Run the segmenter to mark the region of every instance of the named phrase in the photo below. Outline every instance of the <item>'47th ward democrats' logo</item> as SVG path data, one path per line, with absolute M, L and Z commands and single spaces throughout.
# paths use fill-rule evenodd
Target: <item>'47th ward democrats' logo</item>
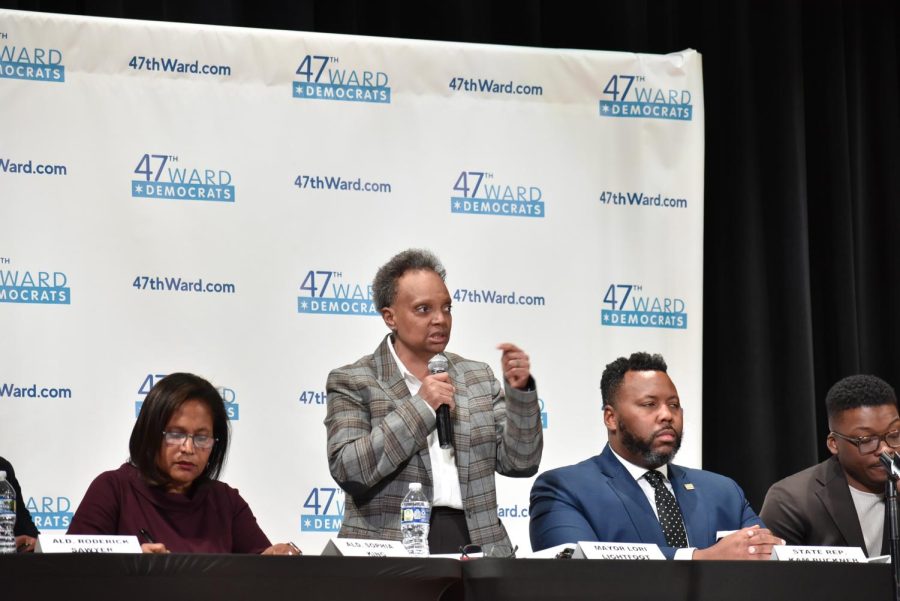
M 51 304 L 71 304 L 71 292 L 68 286 L 68 279 L 66 274 L 62 272 L 37 271 L 4 269 L 0 268 L 0 303 Z M 0 261 L 7 262 L 5 258 Z
M 649 118 L 670 120 L 691 121 L 693 113 L 691 90 L 654 87 L 646 85 L 646 76 L 621 74 L 611 76 L 603 90 L 604 98 L 599 101 L 600 117 Z
M 62 53 L 59 49 L 3 45 L 0 49 L 0 78 L 5 78 L 36 81 L 63 83 L 65 79 L 65 68 L 62 63 L 63 57 Z
M 232 421 L 238 420 L 240 416 L 239 411 L 240 406 L 236 401 L 236 394 L 234 390 L 226 387 L 218 386 L 216 389 L 224 401 L 227 418 Z M 159 380 L 163 379 L 168 374 L 160 374 L 148 373 L 143 379 L 138 391 L 138 394 L 145 397 Z M 145 399 L 142 398 L 135 402 L 135 417 L 136 419 L 139 415 Z
M 344 491 L 335 487 L 312 488 L 303 505 L 304 511 L 301 516 L 301 532 L 336 532 L 340 530 L 342 523 L 344 508 Z
M 39 530 L 67 530 L 74 515 L 70 498 L 63 496 L 43 496 L 41 497 L 29 497 L 25 503 L 35 525 Z
M 603 301 L 604 307 L 601 311 L 601 322 L 603 326 L 639 327 L 648 328 L 687 329 L 688 317 L 684 300 L 677 298 L 644 295 L 644 286 L 637 284 L 612 284 L 607 288 Z
M 356 315 L 380 315 L 373 305 L 371 285 L 347 282 L 343 276 L 343 272 L 332 270 L 309 270 L 300 286 L 301 295 L 297 297 L 297 313 L 310 314 Z
M 132 197 L 170 200 L 197 201 L 235 202 L 235 188 L 232 182 L 232 174 L 227 170 L 204 167 L 184 167 L 178 156 L 167 154 L 143 154 L 133 172 L 142 178 L 131 181 Z
M 337 101 L 387 104 L 392 101 L 388 75 L 384 72 L 346 68 L 338 56 L 318 55 L 306 55 L 301 61 L 295 73 L 298 79 L 292 83 L 293 97 L 299 99 L 315 99 Z

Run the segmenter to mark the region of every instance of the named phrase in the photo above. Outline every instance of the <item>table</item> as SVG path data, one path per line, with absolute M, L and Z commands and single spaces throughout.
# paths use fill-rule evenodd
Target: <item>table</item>
M 170 601 L 183 599 L 193 601 L 258 601 L 326 599 L 336 601 L 353 599 L 402 601 L 435 600 L 455 601 L 461 598 L 462 585 L 460 563 L 453 559 L 434 559 L 345 557 L 172 554 L 161 555 L 49 554 L 0 555 L 0 599 L 22 601 L 36 600 L 119 601 Z
M 1 596 L 4 600 L 85 599 L 100 601 L 238 600 L 263 601 L 283 599 L 344 601 L 349 599 L 398 601 L 435 599 L 443 601 L 568 600 L 586 599 L 623 601 L 648 599 L 753 601 L 802 600 L 876 601 L 892 599 L 892 573 L 890 565 L 788 562 L 618 561 L 512 559 L 479 559 L 461 562 L 451 559 L 320 557 L 272 557 L 237 555 L 100 555 L 94 554 L 48 555 L 0 555 Z
M 890 565 L 767 561 L 645 561 L 523 560 L 488 561 L 465 562 L 463 566 L 464 599 L 468 600 L 574 600 L 581 599 L 625 601 L 633 600 L 754 601 L 892 600 L 892 573 Z

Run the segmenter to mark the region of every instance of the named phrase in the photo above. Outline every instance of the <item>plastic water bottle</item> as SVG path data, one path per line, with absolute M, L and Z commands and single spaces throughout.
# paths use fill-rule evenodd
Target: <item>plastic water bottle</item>
M 16 496 L 14 488 L 6 479 L 6 471 L 0 471 L 0 553 L 15 553 L 16 551 L 14 528 L 16 520 Z
M 408 492 L 401 504 L 401 524 L 402 542 L 409 554 L 415 556 L 429 556 L 428 540 L 431 509 L 431 505 L 423 492 L 421 483 L 410 483 Z

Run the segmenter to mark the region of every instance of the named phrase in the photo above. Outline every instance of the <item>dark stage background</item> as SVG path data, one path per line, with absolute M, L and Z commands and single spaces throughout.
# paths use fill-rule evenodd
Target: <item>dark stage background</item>
M 238 1 L 129 1 L 85 2 L 2 1 L 5 8 L 86 15 L 435 40 L 656 53 L 694 48 L 703 54 L 706 119 L 706 189 L 705 202 L 703 438 L 704 467 L 736 478 L 757 511 L 771 482 L 826 458 L 824 397 L 832 383 L 851 373 L 872 373 L 900 386 L 900 350 L 893 339 L 900 333 L 898 259 L 900 255 L 900 2 L 889 0 L 627 0 L 587 2 L 525 0 L 511 1 L 470 0 L 402 2 L 368 0 Z

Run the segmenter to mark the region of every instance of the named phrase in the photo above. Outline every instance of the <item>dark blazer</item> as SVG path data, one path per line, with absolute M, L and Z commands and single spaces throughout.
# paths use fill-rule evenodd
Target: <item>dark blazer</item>
M 791 545 L 855 546 L 867 551 L 862 531 L 846 478 L 836 456 L 788 477 L 772 485 L 767 494 L 760 514 L 772 531 Z M 882 554 L 887 552 L 886 538 L 889 532 L 885 531 L 882 547 Z
M 14 528 L 14 536 L 27 535 L 33 537 L 37 537 L 39 533 L 26 506 L 19 483 L 16 478 L 13 467 L 6 459 L 0 457 L 0 471 L 6 471 L 6 478 L 14 488 L 16 495 L 16 522 Z
M 388 335 L 373 353 L 352 364 L 333 370 L 327 379 L 327 410 L 326 419 L 329 467 L 333 477 L 347 494 L 340 537 L 400 540 L 400 504 L 411 482 L 420 482 L 427 497 L 434 498 L 427 437 L 435 427 L 435 416 L 420 397 L 411 395 L 387 345 L 391 343 Z M 452 413 L 456 461 L 465 515 L 471 541 L 476 544 L 509 543 L 509 538 L 497 514 L 495 473 L 516 477 L 528 477 L 537 473 L 543 443 L 539 404 L 536 390 L 520 391 L 508 386 L 504 391 L 488 365 L 445 352 L 449 360 L 449 375 L 456 392 L 456 407 Z
M 539 550 L 561 544 L 582 541 L 623 542 L 657 544 L 668 559 L 674 557 L 675 549 L 667 547 L 662 529 L 644 492 L 607 445 L 601 454 L 574 465 L 548 471 L 537 479 L 531 491 L 530 512 L 530 537 L 533 550 Z M 729 478 L 710 472 L 668 464 L 668 476 L 683 515 L 690 547 L 705 548 L 715 544 L 717 531 L 738 529 L 762 523 L 750 506 L 739 486 Z

